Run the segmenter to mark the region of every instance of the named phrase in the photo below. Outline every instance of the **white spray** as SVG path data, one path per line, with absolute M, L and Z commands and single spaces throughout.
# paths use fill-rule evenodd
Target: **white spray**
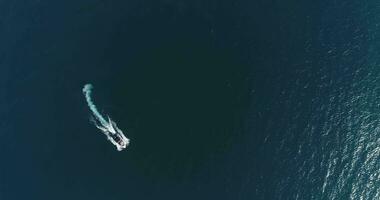
M 109 141 L 116 146 L 118 151 L 121 151 L 126 148 L 129 144 L 129 140 L 117 126 L 115 122 L 110 119 L 111 118 L 107 116 L 108 120 L 105 119 L 98 111 L 96 107 L 91 98 L 91 94 L 93 87 L 91 84 L 86 84 L 83 89 L 83 92 L 86 98 L 87 103 L 94 117 L 91 121 L 95 124 L 94 125 L 104 133 Z

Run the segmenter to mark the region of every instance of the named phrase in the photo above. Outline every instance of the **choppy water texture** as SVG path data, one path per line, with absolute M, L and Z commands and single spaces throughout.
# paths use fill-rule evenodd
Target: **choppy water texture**
M 314 27 L 316 37 L 306 40 L 304 45 L 306 56 L 292 60 L 295 70 L 291 72 L 282 69 L 278 74 L 278 82 L 287 85 L 277 85 L 276 103 L 278 107 L 269 113 L 271 123 L 268 124 L 265 143 L 261 149 L 262 158 L 269 156 L 264 160 L 270 160 L 262 166 L 273 164 L 271 176 L 261 184 L 256 194 L 264 199 L 319 199 L 380 199 L 380 89 L 379 24 L 380 16 L 377 12 L 380 8 L 372 2 L 351 3 L 342 1 L 335 1 L 327 4 L 320 17 L 319 27 Z M 265 193 L 268 188 L 269 181 L 274 194 Z M 261 171 L 265 174 L 269 171 Z

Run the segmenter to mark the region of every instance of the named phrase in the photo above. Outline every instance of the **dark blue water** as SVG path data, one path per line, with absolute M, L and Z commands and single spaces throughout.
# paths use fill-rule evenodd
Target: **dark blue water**
M 349 1 L 234 1 L 88 1 L 16 1 L 4 0 L 0 5 L 0 199 L 191 199 L 380 199 L 380 158 L 379 99 L 380 86 L 379 33 L 380 9 L 376 1 L 353 2 Z M 119 152 L 89 120 L 90 114 L 81 88 L 87 83 L 94 84 L 93 99 L 100 111 L 110 116 L 132 141 L 126 150 Z

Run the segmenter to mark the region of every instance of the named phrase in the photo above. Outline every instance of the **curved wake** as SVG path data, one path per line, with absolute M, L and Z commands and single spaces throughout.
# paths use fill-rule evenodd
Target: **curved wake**
M 107 120 L 100 114 L 92 100 L 91 95 L 93 87 L 91 84 L 86 84 L 83 89 L 83 92 L 85 96 L 88 105 L 94 117 L 91 120 L 97 128 L 103 132 L 107 137 L 107 138 L 110 142 L 116 146 L 118 151 L 121 151 L 126 148 L 129 144 L 129 140 L 117 126 L 115 122 L 111 120 L 109 116 L 107 116 L 108 120 Z

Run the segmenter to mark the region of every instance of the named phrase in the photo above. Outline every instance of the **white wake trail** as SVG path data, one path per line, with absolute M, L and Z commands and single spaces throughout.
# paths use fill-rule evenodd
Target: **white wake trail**
M 116 146 L 118 151 L 121 151 L 126 148 L 129 144 L 129 140 L 117 126 L 115 122 L 109 117 L 107 116 L 108 120 L 107 120 L 100 114 L 92 100 L 91 95 L 93 87 L 91 84 L 86 84 L 83 89 L 83 92 L 85 96 L 88 105 L 94 117 L 91 121 L 93 122 L 95 126 L 105 134 L 110 142 Z

